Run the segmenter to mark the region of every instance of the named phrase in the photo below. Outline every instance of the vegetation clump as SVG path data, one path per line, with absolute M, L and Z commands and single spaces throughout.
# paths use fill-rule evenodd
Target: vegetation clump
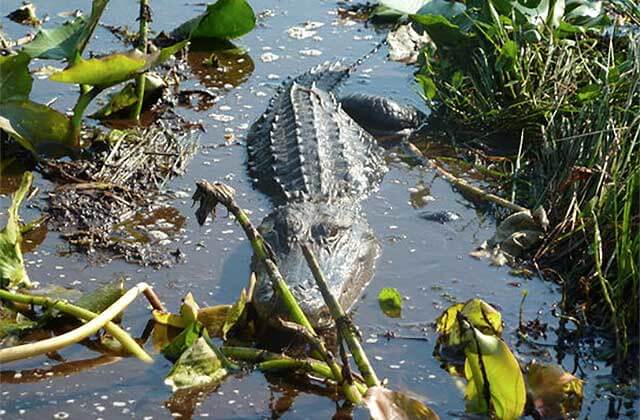
M 630 1 L 611 2 L 541 1 L 532 7 L 531 2 L 492 0 L 485 2 L 469 1 L 465 10 L 450 15 L 416 14 L 410 16 L 431 38 L 435 46 L 424 49 L 421 67 L 416 76 L 425 97 L 437 110 L 435 118 L 455 123 L 461 130 L 451 133 L 457 138 L 492 145 L 507 156 L 506 163 L 495 169 L 500 173 L 503 186 L 511 190 L 511 200 L 527 208 L 542 206 L 547 210 L 550 226 L 543 240 L 531 254 L 532 260 L 546 274 L 564 284 L 567 298 L 564 311 L 599 327 L 612 327 L 618 362 L 637 352 L 638 296 L 640 241 L 640 38 L 638 31 L 638 8 Z

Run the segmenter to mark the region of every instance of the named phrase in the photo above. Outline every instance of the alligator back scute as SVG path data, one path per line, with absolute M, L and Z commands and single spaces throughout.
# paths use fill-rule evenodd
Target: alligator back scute
M 293 199 L 328 198 L 348 195 L 353 196 L 362 196 L 375 187 L 386 170 L 381 152 L 374 139 L 344 112 L 333 94 L 319 87 L 332 87 L 339 76 L 319 77 L 312 71 L 295 79 L 274 98 L 268 111 L 254 124 L 247 138 L 249 153 L 249 168 L 251 176 L 257 181 L 257 186 L 269 194 L 278 202 L 285 202 Z

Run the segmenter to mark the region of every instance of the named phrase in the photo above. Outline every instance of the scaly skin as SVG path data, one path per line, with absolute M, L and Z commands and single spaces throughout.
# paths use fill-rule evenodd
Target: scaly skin
M 360 206 L 361 201 L 376 188 L 387 169 L 383 157 L 383 152 L 374 138 L 345 111 L 331 92 L 349 74 L 350 69 L 339 64 L 324 64 L 285 83 L 271 100 L 268 109 L 252 127 L 247 137 L 249 172 L 258 188 L 270 195 L 276 207 L 263 221 L 259 229 L 276 254 L 278 266 L 295 297 L 314 326 L 321 327 L 332 324 L 330 316 L 300 248 L 299 242 L 309 243 L 333 293 L 346 310 L 352 306 L 371 279 L 380 248 Z M 393 132 L 410 129 L 411 124 L 419 124 L 421 117 L 415 109 L 404 108 L 392 101 L 377 97 L 358 95 L 344 100 L 353 113 L 358 106 L 365 107 L 368 122 L 376 122 L 372 129 Z M 283 315 L 282 306 L 273 292 L 264 268 L 256 267 L 258 282 L 253 301 L 260 316 L 265 319 Z

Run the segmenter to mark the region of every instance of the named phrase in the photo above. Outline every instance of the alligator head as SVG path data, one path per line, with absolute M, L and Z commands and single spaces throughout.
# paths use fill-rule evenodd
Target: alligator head
M 375 262 L 379 252 L 379 245 L 358 204 L 343 202 L 317 202 L 301 201 L 276 208 L 271 214 L 266 217 L 260 227 L 261 232 L 277 256 L 277 264 L 291 291 L 312 324 L 320 328 L 330 326 L 333 322 L 300 247 L 300 243 L 304 242 L 308 244 L 315 255 L 328 283 L 329 288 L 345 310 L 349 309 L 357 299 L 373 275 Z M 287 317 L 282 303 L 274 292 L 267 274 L 263 267 L 257 267 L 258 283 L 253 299 L 260 318 L 267 319 L 278 316 Z

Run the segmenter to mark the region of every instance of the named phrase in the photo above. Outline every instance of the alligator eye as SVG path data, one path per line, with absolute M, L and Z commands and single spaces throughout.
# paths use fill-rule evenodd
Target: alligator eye
M 311 235 L 314 241 L 324 243 L 328 242 L 332 242 L 337 237 L 341 230 L 341 228 L 335 225 L 329 224 L 317 224 L 312 226 L 311 231 Z

